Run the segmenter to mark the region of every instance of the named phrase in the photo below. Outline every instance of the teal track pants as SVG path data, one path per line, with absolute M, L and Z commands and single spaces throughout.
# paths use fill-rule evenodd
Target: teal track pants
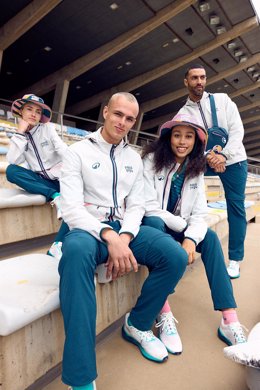
M 246 215 L 244 203 L 245 199 L 245 190 L 247 178 L 247 161 L 243 161 L 227 166 L 225 172 L 219 174 L 219 176 L 224 188 L 227 207 L 227 211 L 229 228 L 229 242 L 228 251 L 229 259 L 232 260 L 242 261 L 244 257 L 244 244 L 247 226 Z M 212 171 L 206 172 L 206 176 L 211 175 Z
M 60 192 L 60 186 L 58 180 L 54 180 L 46 179 L 37 173 L 14 164 L 10 164 L 7 168 L 6 173 L 7 179 L 8 181 L 17 185 L 25 190 L 30 193 L 35 194 L 40 194 L 46 197 L 46 200 L 49 201 L 52 199 L 52 195 L 56 192 Z
M 229 275 L 228 275 L 224 259 L 224 257 L 221 245 L 216 233 L 210 229 L 208 229 L 204 239 L 196 246 L 196 251 L 201 254 L 202 261 L 204 265 L 208 281 L 210 287 L 213 304 L 215 310 L 220 310 L 237 307 L 233 294 L 233 290 Z M 185 237 L 183 233 L 177 233 L 167 228 L 162 219 L 158 217 L 143 217 L 143 225 L 151 226 L 160 230 L 165 231 L 171 235 L 173 239 L 181 243 L 182 243 Z
M 106 244 L 99 241 L 85 231 L 75 228 L 66 235 L 63 244 L 63 255 L 59 264 L 60 282 L 60 303 L 64 321 L 65 333 L 65 343 L 64 347 L 62 380 L 67 384 L 73 386 L 82 386 L 92 382 L 97 376 L 95 351 L 96 319 L 96 301 L 94 275 L 96 265 L 107 262 L 108 252 Z M 131 323 L 140 330 L 150 330 L 158 314 L 169 294 L 173 293 L 186 268 L 188 259 L 186 253 L 180 245 L 169 235 L 151 227 L 141 226 L 139 233 L 130 243 L 130 247 L 138 263 L 148 267 L 149 274 L 143 285 L 140 296 L 130 314 Z M 119 222 L 109 223 L 117 232 L 120 228 Z

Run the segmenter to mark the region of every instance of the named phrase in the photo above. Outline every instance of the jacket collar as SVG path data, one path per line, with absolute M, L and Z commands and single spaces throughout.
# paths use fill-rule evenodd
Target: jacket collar
M 102 127 L 101 126 L 98 130 L 90 134 L 86 137 L 100 145 L 104 150 L 108 150 L 110 151 L 113 144 L 106 142 L 101 133 L 102 129 Z M 124 147 L 128 146 L 128 145 L 123 139 L 117 146 L 116 144 L 115 151 L 117 152 L 121 151 Z
M 203 100 L 204 100 L 209 97 L 209 93 L 205 91 L 204 91 L 202 96 L 200 100 L 199 101 L 199 102 Z M 188 97 L 187 100 L 186 104 L 189 105 L 195 105 L 198 103 L 193 101 Z

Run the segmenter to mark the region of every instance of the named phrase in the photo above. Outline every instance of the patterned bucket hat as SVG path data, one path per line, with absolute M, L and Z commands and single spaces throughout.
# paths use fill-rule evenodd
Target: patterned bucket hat
M 51 120 L 52 112 L 50 108 L 45 104 L 43 99 L 33 94 L 26 94 L 20 99 L 15 100 L 12 105 L 11 110 L 12 114 L 16 117 L 21 117 L 21 110 L 26 103 L 32 103 L 37 105 L 41 107 L 42 111 L 42 113 L 40 121 L 42 123 L 47 123 Z

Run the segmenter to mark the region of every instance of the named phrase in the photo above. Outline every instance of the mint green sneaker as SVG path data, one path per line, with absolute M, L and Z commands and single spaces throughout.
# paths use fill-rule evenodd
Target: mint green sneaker
M 60 260 L 62 256 L 62 242 L 58 241 L 52 244 L 47 253 L 47 255 L 51 256 L 57 259 L 58 260 Z
M 73 386 L 68 388 L 68 390 L 96 390 L 96 385 L 94 380 L 93 382 L 87 385 L 83 386 Z
M 151 330 L 147 331 L 142 331 L 129 324 L 128 317 L 129 319 L 129 312 L 125 318 L 125 323 L 122 329 L 122 335 L 124 339 L 138 346 L 143 356 L 148 359 L 160 363 L 166 361 L 168 358 L 168 353 L 166 348 L 160 339 L 155 336 Z

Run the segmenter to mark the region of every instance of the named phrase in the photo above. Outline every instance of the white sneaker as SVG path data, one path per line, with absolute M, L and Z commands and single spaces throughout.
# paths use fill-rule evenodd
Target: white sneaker
M 230 346 L 242 343 L 246 343 L 247 339 L 243 329 L 247 330 L 245 327 L 238 322 L 235 322 L 225 325 L 222 317 L 221 325 L 218 329 L 218 337 L 228 345 Z
M 155 326 L 159 328 L 159 337 L 165 346 L 168 352 L 172 353 L 170 354 L 178 355 L 182 353 L 182 343 L 176 327 L 175 322 L 178 323 L 178 322 L 174 317 L 171 311 L 167 313 L 161 313 L 158 317 L 158 322 Z
M 50 203 L 52 207 L 56 206 L 57 218 L 59 220 L 63 219 L 62 218 L 60 203 L 60 196 L 56 196 L 51 202 L 52 203 Z
M 153 332 L 151 330 L 147 331 L 143 331 L 139 330 L 133 326 L 128 324 L 129 313 L 127 313 L 125 317 L 125 323 L 122 328 L 122 335 L 124 339 L 138 346 L 143 356 L 148 359 L 160 363 L 165 361 L 168 357 L 168 353 L 164 345 L 158 338 L 154 336 Z
M 231 279 L 235 279 L 240 277 L 240 262 L 238 261 L 231 260 L 230 259 L 229 264 L 227 268 L 227 271 Z
M 47 253 L 49 255 L 56 258 L 58 260 L 60 260 L 62 256 L 62 242 L 58 241 L 60 242 L 54 242 L 51 246 Z

